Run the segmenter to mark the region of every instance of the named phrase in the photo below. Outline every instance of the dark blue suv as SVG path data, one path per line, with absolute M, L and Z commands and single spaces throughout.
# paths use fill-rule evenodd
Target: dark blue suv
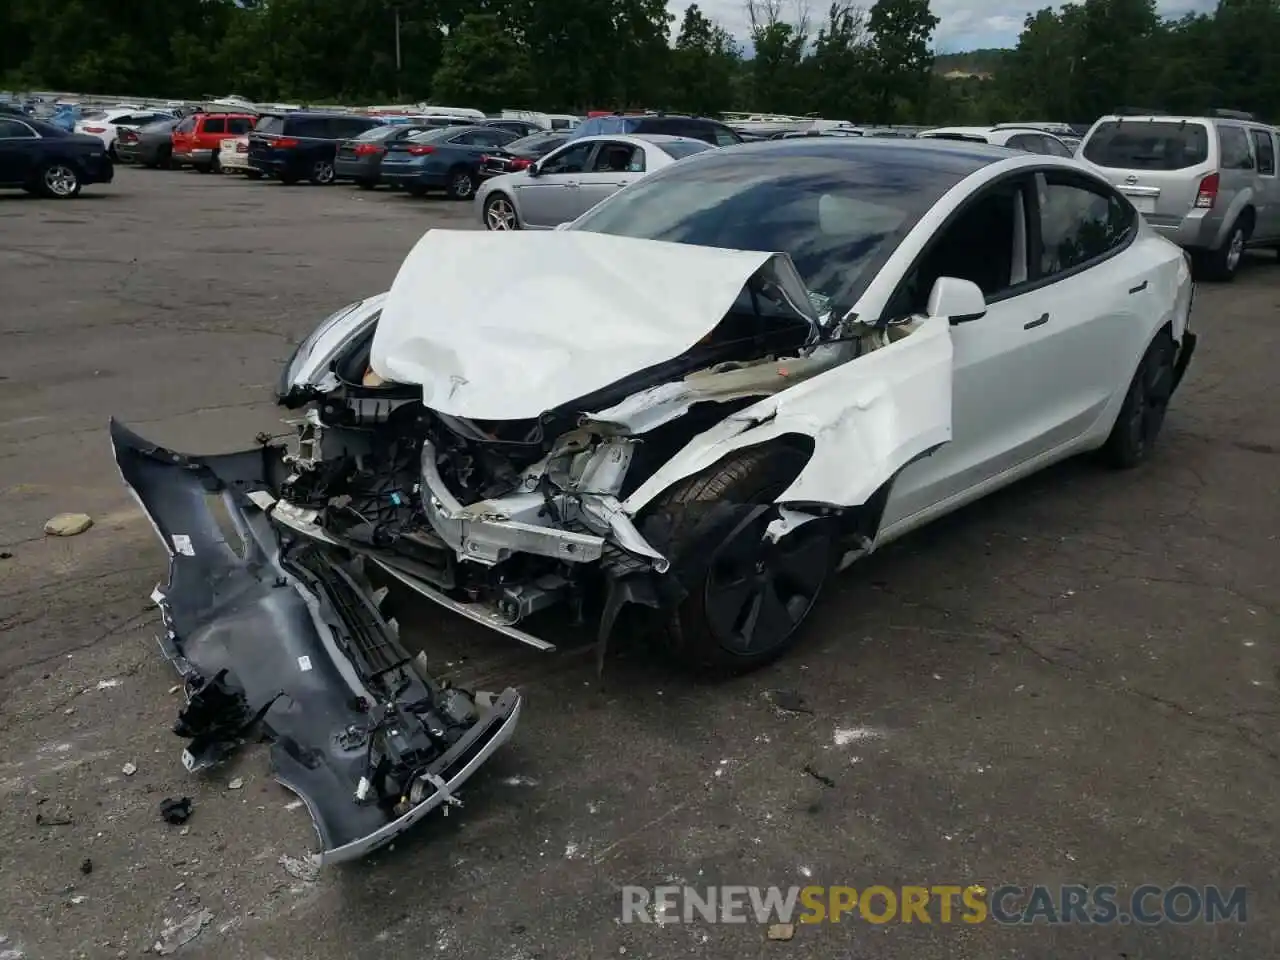
M 280 115 L 269 114 L 261 117 L 249 136 L 248 162 L 251 168 L 278 179 L 285 185 L 307 179 L 316 184 L 331 184 L 335 178 L 334 161 L 339 144 L 381 124 L 378 118 L 349 114 L 329 114 L 307 111 L 299 111 Z
M 603 134 L 658 134 L 697 139 L 719 147 L 727 146 L 744 142 L 743 137 L 725 124 L 708 118 L 665 114 L 617 115 L 590 118 L 574 129 L 570 139 Z

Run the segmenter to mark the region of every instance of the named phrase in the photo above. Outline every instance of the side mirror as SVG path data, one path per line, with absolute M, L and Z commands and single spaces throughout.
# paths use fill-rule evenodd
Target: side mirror
M 985 298 L 980 288 L 970 280 L 944 276 L 937 279 L 931 290 L 927 305 L 927 314 L 931 317 L 947 317 L 952 325 L 973 321 L 985 316 L 987 308 Z
M 540 162 L 535 162 L 526 168 L 528 177 L 535 178 L 541 176 L 541 166 Z

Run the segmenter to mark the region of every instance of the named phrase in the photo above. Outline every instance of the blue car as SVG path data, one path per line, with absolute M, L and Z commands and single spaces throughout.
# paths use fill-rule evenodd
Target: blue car
M 487 151 L 493 151 L 519 138 L 515 132 L 491 126 L 463 126 L 425 131 L 405 139 L 389 143 L 380 165 L 379 181 L 395 188 L 403 188 L 412 195 L 421 196 L 431 190 L 443 190 L 451 199 L 466 200 L 472 197 L 481 178 L 480 168 Z

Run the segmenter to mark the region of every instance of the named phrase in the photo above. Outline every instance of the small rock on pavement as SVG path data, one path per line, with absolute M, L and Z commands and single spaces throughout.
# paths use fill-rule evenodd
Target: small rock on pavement
M 794 937 L 795 927 L 793 923 L 778 923 L 770 925 L 767 935 L 769 940 L 788 941 Z
M 138 769 L 135 763 L 129 762 L 122 767 L 123 776 L 133 776 Z
M 47 535 L 63 537 L 75 536 L 85 531 L 92 525 L 93 521 L 87 514 L 79 513 L 63 513 L 50 518 L 44 526 L 44 531 Z
M 153 949 L 156 954 L 165 955 L 173 954 L 181 947 L 197 937 L 200 933 L 213 919 L 213 912 L 206 908 L 189 916 L 180 922 L 166 926 L 154 944 Z
M 240 790 L 244 785 L 244 779 L 239 777 L 238 777 L 231 780 L 228 784 L 228 789 L 233 790 Z
M 279 858 L 279 862 L 291 876 L 298 880 L 309 883 L 315 882 L 318 876 L 318 866 L 312 858 L 295 858 L 283 853 Z

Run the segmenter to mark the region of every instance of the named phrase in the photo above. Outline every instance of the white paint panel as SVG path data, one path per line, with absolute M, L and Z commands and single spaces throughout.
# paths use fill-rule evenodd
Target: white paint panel
M 524 419 L 602 388 L 634 372 L 671 359 L 693 346 L 720 322 L 749 278 L 772 256 L 768 253 L 730 250 L 611 236 L 581 231 L 495 233 L 474 231 L 430 230 L 405 259 L 385 302 L 373 344 L 371 364 L 376 374 L 393 381 L 422 385 L 424 405 L 446 414 L 488 420 Z

